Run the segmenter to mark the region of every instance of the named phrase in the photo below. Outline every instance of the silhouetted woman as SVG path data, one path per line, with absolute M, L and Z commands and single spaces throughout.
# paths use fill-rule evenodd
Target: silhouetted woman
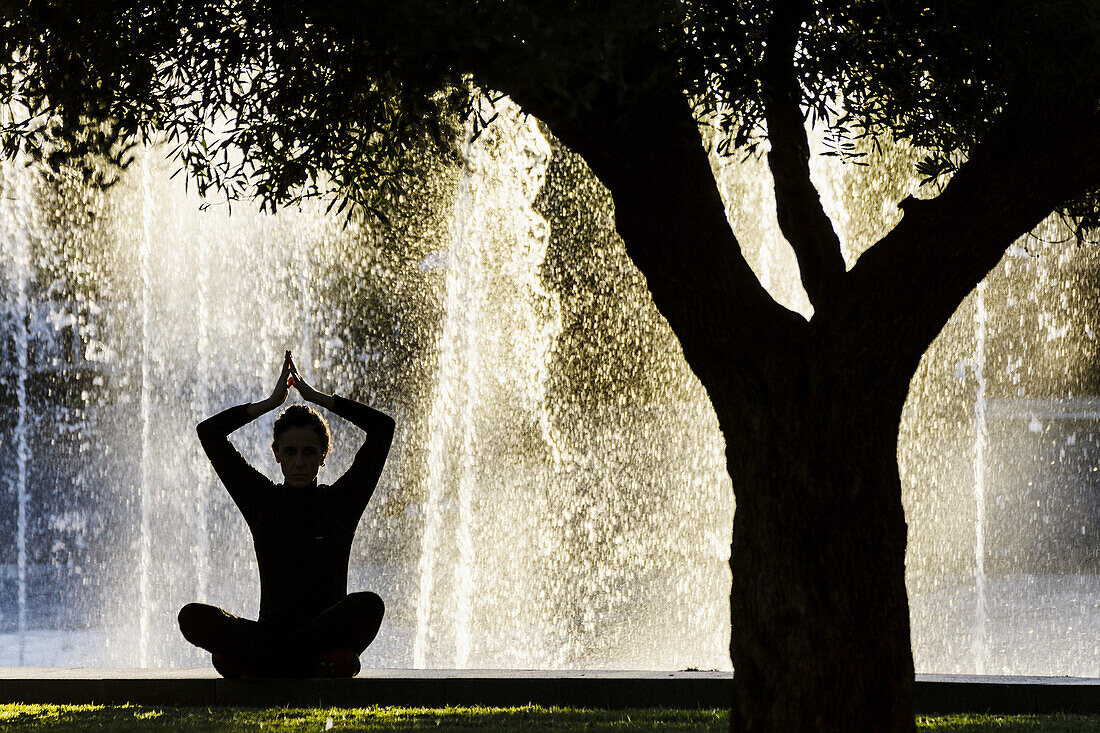
M 240 618 L 211 605 L 192 603 L 182 608 L 177 619 L 186 640 L 211 652 L 213 665 L 222 676 L 308 677 L 313 676 L 352 677 L 360 671 L 359 656 L 375 638 L 385 610 L 380 596 L 367 592 L 346 594 L 350 551 L 355 530 L 378 481 L 392 441 L 395 422 L 387 415 L 349 399 L 316 391 L 299 375 L 287 350 L 278 383 L 267 400 L 232 407 L 198 424 L 199 439 L 213 466 L 250 528 L 259 568 L 261 595 L 258 622 Z M 327 423 L 315 410 L 304 405 L 291 405 L 275 420 L 272 450 L 286 480 L 277 485 L 247 463 L 229 441 L 228 434 L 283 404 L 292 385 L 306 401 L 325 407 L 368 433 L 350 468 L 332 485 L 317 484 L 317 476 L 328 452 L 330 439 Z

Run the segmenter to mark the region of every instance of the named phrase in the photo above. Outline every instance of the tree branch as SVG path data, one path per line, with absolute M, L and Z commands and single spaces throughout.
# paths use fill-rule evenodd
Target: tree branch
M 1060 204 L 1100 186 L 1100 114 L 1091 105 L 1047 104 L 1019 104 L 1024 112 L 1005 113 L 996 128 L 961 167 L 937 198 L 904 201 L 902 222 L 862 256 L 850 273 L 844 305 L 836 310 L 834 328 L 848 332 L 860 360 L 890 358 L 882 367 L 914 373 L 924 352 L 969 292 L 993 269 L 1013 242 L 1033 229 Z
M 560 113 L 551 100 L 518 98 L 519 105 L 545 122 L 564 144 L 581 156 L 614 199 L 616 227 L 632 260 L 646 278 L 655 304 L 677 335 L 689 364 L 711 394 L 725 401 L 747 389 L 760 390 L 766 370 L 782 368 L 768 360 L 808 333 L 806 320 L 776 304 L 748 266 L 726 219 L 724 207 L 691 109 L 684 95 L 671 84 L 624 97 L 619 89 L 598 95 L 599 103 L 582 116 Z M 732 359 L 742 365 L 737 371 L 727 368 Z M 748 383 L 732 383 L 735 377 L 746 378 Z
M 762 67 L 763 96 L 770 148 L 768 163 L 774 178 L 777 215 L 780 228 L 796 254 L 803 285 L 817 313 L 828 305 L 841 285 L 846 271 L 839 240 L 821 204 L 818 193 L 810 178 L 809 151 L 800 104 L 801 95 L 793 63 L 799 27 L 809 13 L 809 0 L 778 1 L 769 27 Z
M 589 63 L 563 63 L 543 53 L 542 27 L 533 27 L 530 36 L 516 36 L 525 43 L 468 43 L 471 48 L 453 55 L 456 69 L 472 73 L 478 84 L 508 94 L 525 111 L 544 121 L 563 144 L 581 156 L 614 199 L 616 227 L 632 260 L 646 278 L 654 303 L 676 333 L 688 362 L 712 395 L 759 390 L 767 374 L 783 367 L 775 359 L 782 350 L 804 353 L 789 343 L 807 334 L 806 320 L 776 304 L 750 269 L 730 228 L 697 123 L 677 75 L 677 62 L 662 49 L 654 29 L 621 35 L 610 71 Z M 597 57 L 605 51 L 602 37 L 593 36 L 591 49 L 574 37 L 572 55 Z M 397 25 L 388 19 L 376 42 L 384 44 Z M 490 35 L 508 24 L 481 22 L 481 31 Z M 731 358 L 744 364 L 744 369 L 728 369 Z M 753 383 L 730 384 L 736 375 Z M 437 41 L 443 45 L 452 33 L 448 30 Z M 398 3 L 387 12 L 400 13 Z M 372 33 L 368 27 L 353 32 Z

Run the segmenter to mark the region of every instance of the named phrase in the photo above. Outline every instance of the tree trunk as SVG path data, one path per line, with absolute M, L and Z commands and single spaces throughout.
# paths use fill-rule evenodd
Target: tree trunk
M 905 577 L 906 531 L 896 454 L 896 438 L 907 385 L 901 385 L 886 397 L 874 397 L 858 374 L 811 366 L 802 354 L 791 359 L 790 371 L 774 374 L 767 393 L 752 409 L 771 418 L 757 421 L 722 419 L 729 465 L 737 497 L 731 556 L 731 655 L 735 671 L 730 731 L 914 731 L 912 696 L 914 678 Z M 820 379 L 831 371 L 835 379 Z
M 662 88 L 657 75 L 631 96 L 611 88 L 579 117 L 571 104 L 535 95 L 517 101 L 548 124 L 562 142 L 582 156 L 613 196 L 617 229 L 632 260 L 645 276 L 654 302 L 679 338 L 684 356 L 712 399 L 727 443 L 727 462 L 737 500 L 731 555 L 731 655 L 734 671 L 731 731 L 912 731 L 914 678 L 905 577 L 906 529 L 896 455 L 901 410 L 920 357 L 961 301 L 1017 237 L 1034 227 L 1057 203 L 1094 186 L 1100 160 L 1083 154 L 1100 133 L 1093 110 L 1041 149 L 1019 144 L 1037 124 L 1031 112 L 1004 120 L 934 200 L 907 200 L 903 220 L 837 281 L 818 288 L 811 322 L 777 305 L 753 275 L 730 228 L 692 109 L 674 81 Z
M 913 672 L 904 571 L 906 533 L 896 455 L 900 415 L 916 360 L 864 346 L 871 325 L 860 329 L 828 319 L 811 323 L 775 304 L 750 271 L 733 236 L 690 110 L 682 98 L 656 99 L 623 130 L 560 122 L 547 110 L 534 109 L 571 149 L 581 154 L 614 196 L 617 227 L 632 259 L 646 277 L 655 303 L 679 337 L 686 359 L 712 398 L 727 444 L 727 461 L 737 500 L 731 557 L 731 609 L 734 691 L 730 728 L 735 731 L 913 731 Z

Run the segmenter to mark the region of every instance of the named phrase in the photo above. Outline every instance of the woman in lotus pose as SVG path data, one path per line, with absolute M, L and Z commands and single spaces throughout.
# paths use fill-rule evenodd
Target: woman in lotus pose
M 385 608 L 380 596 L 370 592 L 346 593 L 350 551 L 355 530 L 381 474 L 394 433 L 394 421 L 385 414 L 354 401 L 314 390 L 298 373 L 289 350 L 273 393 L 263 401 L 231 407 L 197 425 L 200 442 L 213 466 L 250 528 L 259 568 L 261 595 L 258 622 L 240 618 L 211 605 L 192 603 L 182 608 L 177 619 L 186 640 L 212 653 L 213 667 L 225 677 L 257 676 L 302 677 L 318 676 L 353 677 L 360 671 L 359 656 L 377 635 Z M 329 430 L 324 418 L 309 406 L 295 404 L 283 411 L 274 424 L 273 452 L 286 480 L 277 485 L 246 462 L 229 441 L 228 434 L 283 404 L 292 385 L 304 399 L 349 420 L 368 434 L 349 469 L 331 485 L 317 484 L 317 475 L 329 450 Z

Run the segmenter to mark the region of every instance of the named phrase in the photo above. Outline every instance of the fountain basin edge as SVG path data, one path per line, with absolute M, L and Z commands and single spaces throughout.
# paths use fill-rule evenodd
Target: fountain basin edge
M 732 673 L 707 671 L 418 670 L 397 669 L 367 669 L 354 679 L 301 679 L 225 680 L 209 669 L 141 669 L 0 667 L 0 703 L 121 704 L 188 706 L 287 706 L 362 707 L 371 705 L 430 707 L 479 705 L 492 706 L 538 705 L 609 709 L 640 708 L 723 708 L 729 705 Z M 988 713 L 1005 714 L 1042 714 L 1053 713 L 1100 714 L 1100 678 L 917 674 L 913 706 L 916 714 Z

